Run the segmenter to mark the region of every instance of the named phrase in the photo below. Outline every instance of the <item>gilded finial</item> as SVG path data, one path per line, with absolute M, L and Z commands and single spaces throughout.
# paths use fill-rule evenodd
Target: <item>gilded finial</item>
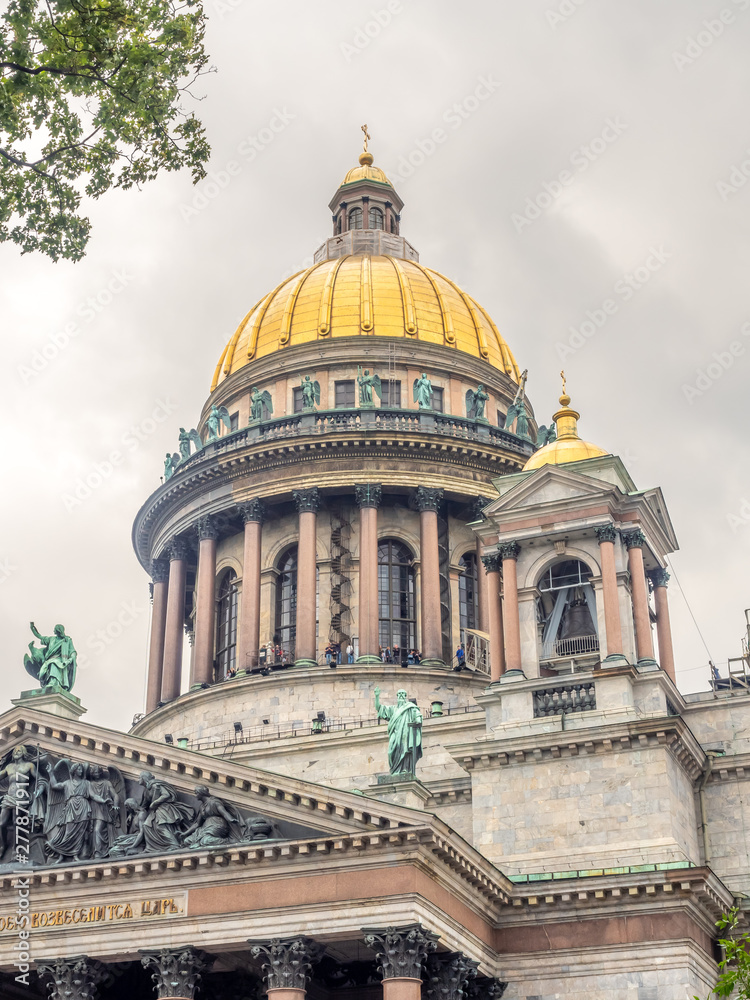
M 360 127 L 364 135 L 364 149 L 359 158 L 359 162 L 361 166 L 370 167 L 373 162 L 373 155 L 367 150 L 368 142 L 371 138 L 366 124 Z
M 367 124 L 364 124 L 361 128 L 361 130 L 364 134 L 364 142 L 363 151 L 368 153 L 368 142 L 371 138 L 369 133 Z
M 564 370 L 561 370 L 560 375 L 562 379 L 562 394 L 560 397 L 559 401 L 562 406 L 567 406 L 571 402 L 570 397 L 567 393 L 566 388 L 566 378 Z

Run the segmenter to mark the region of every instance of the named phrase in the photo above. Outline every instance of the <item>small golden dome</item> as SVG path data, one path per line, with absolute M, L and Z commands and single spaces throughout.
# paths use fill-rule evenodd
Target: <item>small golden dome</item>
M 521 375 L 512 353 L 487 312 L 448 278 L 414 261 L 383 255 L 354 254 L 322 261 L 282 282 L 253 307 L 232 336 L 217 365 L 211 388 L 255 359 L 273 354 L 289 346 L 340 337 L 375 336 L 414 340 L 446 346 L 489 362 L 518 382 Z
M 351 184 L 364 181 L 371 181 L 380 184 L 386 185 L 392 188 L 393 186 L 383 170 L 373 166 L 373 155 L 369 152 L 362 152 L 359 157 L 359 166 L 349 170 L 342 182 L 341 187 Z
M 562 408 L 553 415 L 557 432 L 557 439 L 539 449 L 524 465 L 523 471 L 530 471 L 546 465 L 559 465 L 607 455 L 608 453 L 594 444 L 582 440 L 578 435 L 577 424 L 580 414 L 569 406 L 571 400 L 563 388 L 563 394 L 558 398 Z

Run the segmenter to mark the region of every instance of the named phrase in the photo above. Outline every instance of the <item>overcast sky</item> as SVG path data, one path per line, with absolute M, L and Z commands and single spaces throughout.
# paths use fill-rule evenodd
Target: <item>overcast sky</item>
M 92 722 L 123 729 L 142 708 L 149 611 L 146 577 L 134 557 L 129 537 L 134 513 L 159 483 L 164 452 L 176 449 L 178 426 L 195 426 L 222 348 L 248 309 L 283 277 L 305 266 L 330 228 L 329 200 L 361 149 L 360 124 L 368 123 L 376 162 L 390 173 L 405 204 L 401 228 L 427 265 L 450 276 L 487 308 L 529 377 L 528 392 L 541 423 L 555 410 L 563 363 L 583 436 L 622 457 L 639 487 L 662 486 L 681 546 L 672 564 L 716 663 L 738 655 L 749 603 L 750 493 L 748 434 L 750 215 L 750 171 L 750 0 L 628 0 L 399 0 L 333 2 L 205 0 L 210 23 L 206 44 L 217 73 L 203 80 L 198 108 L 212 143 L 214 183 L 193 188 L 188 174 L 170 175 L 138 192 L 112 193 L 90 208 L 94 234 L 83 263 L 57 263 L 1 246 L 4 436 L 0 567 L 0 622 L 4 648 L 2 708 L 33 682 L 21 667 L 32 618 L 44 635 L 62 621 L 85 659 L 76 688 Z M 687 692 L 706 688 L 708 655 L 673 576 L 670 593 L 679 685 Z M 77 482 L 98 471 L 101 482 L 84 500 L 73 504 Z

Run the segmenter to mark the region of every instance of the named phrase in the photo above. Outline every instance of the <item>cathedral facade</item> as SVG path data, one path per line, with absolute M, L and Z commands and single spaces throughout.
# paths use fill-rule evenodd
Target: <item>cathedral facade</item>
M 78 1000 L 148 997 L 218 1000 L 404 1000 L 506 997 L 510 1000 L 680 1000 L 708 994 L 717 977 L 716 920 L 750 889 L 744 783 L 750 771 L 750 697 L 740 679 L 687 698 L 677 690 L 669 615 L 667 558 L 678 544 L 661 490 L 637 487 L 620 458 L 582 439 L 565 381 L 552 424 L 540 425 L 526 396 L 526 376 L 489 314 L 450 279 L 424 265 L 401 231 L 402 200 L 366 149 L 330 201 L 333 231 L 307 267 L 258 300 L 225 345 L 195 429 L 181 429 L 179 452 L 166 457 L 163 481 L 139 509 L 133 528 L 134 552 L 151 580 L 152 609 L 145 708 L 126 735 L 85 722 L 60 655 L 31 654 L 42 690 L 23 693 L 1 718 L 0 996 Z

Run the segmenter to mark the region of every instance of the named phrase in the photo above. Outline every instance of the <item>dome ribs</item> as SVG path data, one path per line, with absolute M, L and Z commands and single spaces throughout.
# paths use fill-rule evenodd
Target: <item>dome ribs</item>
M 279 340 L 279 345 L 285 345 L 289 342 L 294 310 L 299 294 L 304 283 L 307 278 L 319 265 L 314 265 L 295 276 L 298 280 L 292 289 L 287 299 L 282 318 Z
M 476 306 L 473 301 L 454 281 L 436 272 L 435 273 L 444 280 L 457 292 L 470 314 L 479 346 L 481 356 L 486 360 L 489 356 L 489 350 L 479 314 Z
M 247 349 L 247 358 L 252 359 L 255 353 L 259 330 L 268 309 L 273 299 L 282 286 L 288 282 L 285 281 L 272 290 L 262 301 L 262 305 L 256 308 L 249 334 Z
M 363 332 L 371 332 L 374 326 L 373 317 L 373 297 L 372 280 L 371 259 L 367 254 L 362 257 L 361 276 L 361 328 Z
M 436 279 L 429 270 L 417 262 L 412 262 L 425 276 L 430 283 L 436 296 L 439 306 L 441 314 L 443 327 L 444 339 L 447 344 L 455 345 L 456 341 L 453 323 L 452 316 L 446 305 L 444 297 Z
M 411 336 L 416 336 L 418 331 L 413 293 L 411 287 L 407 274 L 399 261 L 395 258 L 385 255 L 394 267 L 399 283 L 401 293 L 403 308 L 405 332 Z
M 329 271 L 320 301 L 318 325 L 318 332 L 319 336 L 327 336 L 331 330 L 332 304 L 334 284 L 340 267 L 351 255 L 347 255 L 338 259 Z

